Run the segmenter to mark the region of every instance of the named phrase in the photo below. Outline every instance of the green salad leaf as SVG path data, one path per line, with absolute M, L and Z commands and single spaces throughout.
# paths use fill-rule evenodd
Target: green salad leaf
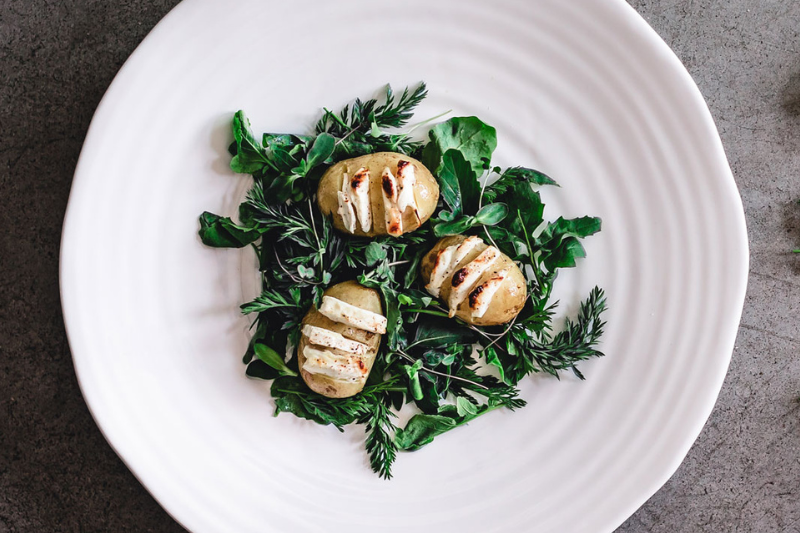
M 441 435 L 498 409 L 520 409 L 526 405 L 516 386 L 531 373 L 545 373 L 560 378 L 564 370 L 583 380 L 578 364 L 604 354 L 597 347 L 604 328 L 605 295 L 599 287 L 591 291 L 574 317 L 566 317 L 561 328 L 553 326 L 557 307 L 550 297 L 559 269 L 575 267 L 586 254 L 582 241 L 601 230 L 601 219 L 592 217 L 546 219 L 542 189 L 558 185 L 546 174 L 528 167 L 492 167 L 498 131 L 475 117 L 454 117 L 431 127 L 426 145 L 404 129 L 427 94 L 425 83 L 396 92 L 388 85 L 382 98 L 356 99 L 336 112 L 326 108 L 311 134 L 266 133 L 258 140 L 242 110 L 232 118 L 231 170 L 252 176 L 252 185 L 235 219 L 206 212 L 199 217 L 199 237 L 205 245 L 220 248 L 254 247 L 261 276 L 261 294 L 240 306 L 242 312 L 253 319 L 252 337 L 243 358 L 247 378 L 269 381 L 276 415 L 284 413 L 342 430 L 355 423 L 366 428 L 365 447 L 372 470 L 389 480 L 399 451 L 416 451 Z M 441 199 L 429 223 L 399 237 L 381 236 L 369 239 L 335 231 L 330 218 L 322 215 L 314 200 L 319 179 L 329 166 L 348 158 L 383 151 L 397 152 L 421 159 L 438 181 Z M 303 318 L 311 307 L 321 303 L 323 291 L 331 285 L 353 279 L 380 292 L 388 328 L 363 391 L 351 397 L 334 399 L 313 392 L 301 379 L 297 355 Z M 448 235 L 477 235 L 515 260 L 526 278 L 528 297 L 516 318 L 504 326 L 479 327 L 448 316 L 447 310 L 425 290 L 421 274 L 426 255 L 440 237 Z M 408 403 L 417 411 L 402 428 L 396 425 L 396 412 Z
M 439 173 L 444 162 L 444 155 L 448 150 L 453 149 L 461 153 L 464 159 L 469 162 L 476 174 L 481 175 L 489 166 L 492 155 L 497 146 L 497 134 L 495 129 L 474 116 L 472 117 L 456 117 L 434 126 L 429 133 L 430 141 L 426 146 L 423 152 L 422 161 L 425 166 L 435 173 Z

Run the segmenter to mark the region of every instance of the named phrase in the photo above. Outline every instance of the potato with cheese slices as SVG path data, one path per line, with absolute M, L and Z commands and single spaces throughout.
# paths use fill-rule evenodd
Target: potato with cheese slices
M 433 214 L 439 198 L 439 187 L 431 172 L 419 161 L 406 155 L 389 152 L 380 152 L 342 161 L 329 168 L 320 180 L 317 192 L 317 202 L 323 214 L 332 216 L 334 225 L 339 231 L 360 236 L 399 235 L 418 229 Z
M 331 398 L 343 398 L 355 395 L 362 390 L 377 355 L 382 334 L 386 332 L 387 321 L 383 313 L 380 295 L 376 290 L 365 287 L 353 280 L 329 287 L 323 294 L 322 302 L 319 308 L 312 307 L 302 321 L 301 337 L 298 347 L 298 362 L 302 378 L 311 389 L 318 393 Z
M 481 326 L 490 326 L 508 323 L 523 309 L 527 296 L 527 285 L 524 275 L 512 260 L 493 246 L 489 246 L 480 237 L 459 235 L 442 238 L 421 262 L 421 276 L 429 293 L 447 303 L 450 317 L 456 316 L 468 323 Z

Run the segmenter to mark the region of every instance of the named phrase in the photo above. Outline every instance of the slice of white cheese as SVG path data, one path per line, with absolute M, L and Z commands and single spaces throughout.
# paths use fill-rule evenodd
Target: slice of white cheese
M 447 278 L 447 274 L 452 270 L 452 262 L 454 254 L 458 246 L 453 245 L 439 251 L 430 277 L 429 283 L 425 286 L 429 293 L 435 297 L 439 297 L 442 285 Z
M 354 233 L 356 225 L 356 218 L 354 209 L 349 195 L 348 186 L 349 180 L 347 174 L 344 174 L 342 186 L 342 190 L 337 192 L 338 200 L 338 212 L 346 229 L 350 233 Z
M 415 166 L 408 161 L 400 160 L 397 165 L 397 177 L 398 189 L 397 206 L 401 213 L 405 213 L 406 209 L 411 208 L 418 221 L 420 218 L 414 191 L 416 184 Z
M 383 316 L 350 304 L 329 296 L 323 296 L 322 303 L 319 309 L 319 312 L 333 321 L 375 333 L 384 334 L 386 331 L 387 319 Z
M 368 373 L 369 369 L 360 356 L 354 355 L 342 355 L 336 354 L 328 350 L 321 350 L 305 345 L 303 352 L 305 359 L 303 370 L 312 374 L 320 374 L 341 381 L 355 382 L 365 378 Z
M 476 258 L 453 274 L 451 284 L 452 287 L 449 298 L 449 316 L 452 318 L 455 314 L 458 307 L 464 300 L 482 276 L 500 256 L 500 252 L 493 246 L 489 246 Z
M 387 166 L 382 173 L 381 182 L 381 189 L 384 202 L 385 222 L 388 235 L 397 236 L 403 234 L 402 213 L 397 204 L 398 196 L 398 185 L 396 179 Z
M 479 285 L 469 293 L 469 306 L 471 310 L 471 315 L 478 318 L 483 317 L 490 305 L 494 296 L 500 288 L 511 270 L 507 268 L 502 270 L 483 283 Z
M 350 190 L 349 195 L 354 206 L 361 229 L 365 233 L 370 231 L 372 226 L 372 216 L 370 198 L 370 182 L 371 178 L 369 170 L 365 167 L 361 167 L 353 176 L 349 182 Z
M 474 236 L 470 236 L 459 244 L 450 246 L 439 252 L 429 282 L 426 287 L 429 293 L 436 297 L 439 297 L 443 283 L 450 277 L 457 266 L 459 264 L 483 242 L 479 237 Z
M 320 327 L 307 324 L 303 326 L 302 332 L 311 344 L 337 349 L 352 354 L 365 356 L 368 350 L 368 345 L 347 338 L 340 334 Z

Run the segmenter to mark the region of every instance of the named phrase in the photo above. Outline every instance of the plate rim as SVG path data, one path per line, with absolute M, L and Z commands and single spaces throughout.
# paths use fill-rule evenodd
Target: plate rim
M 678 469 L 699 437 L 715 407 L 731 362 L 744 306 L 749 276 L 750 255 L 747 222 L 740 192 L 730 165 L 716 124 L 707 103 L 695 81 L 678 56 L 639 12 L 625 0 L 608 0 L 611 4 L 616 4 L 644 38 L 672 63 L 675 75 L 680 77 L 680 82 L 691 92 L 693 103 L 703 109 L 702 124 L 713 141 L 714 151 L 708 156 L 716 159 L 715 166 L 726 176 L 726 188 L 738 198 L 736 214 L 738 240 L 741 264 L 744 274 L 738 281 L 736 289 L 737 312 L 736 333 L 725 343 L 731 347 L 724 351 L 727 355 L 716 370 L 706 401 L 695 410 L 700 413 L 687 432 L 687 437 L 675 450 L 666 474 L 655 479 L 639 498 L 633 500 L 617 515 L 613 529 L 618 528 L 668 482 Z M 79 189 L 84 181 L 81 177 L 89 149 L 98 133 L 97 119 L 107 107 L 112 107 L 121 76 L 139 57 L 147 53 L 154 35 L 162 31 L 185 12 L 200 6 L 199 0 L 183 0 L 167 12 L 139 43 L 117 72 L 99 102 L 88 127 L 76 166 L 63 219 L 59 255 L 59 291 L 63 321 L 78 385 L 91 416 L 106 441 L 136 479 L 170 517 L 189 531 L 188 523 L 181 518 L 164 495 L 160 494 L 159 488 L 150 486 L 143 481 L 144 476 L 128 457 L 123 454 L 109 436 L 108 429 L 97 413 L 89 398 L 91 394 L 88 379 L 82 371 L 74 349 L 76 333 L 72 331 L 70 316 L 71 300 L 64 295 L 69 281 L 65 266 L 65 256 L 74 222 Z

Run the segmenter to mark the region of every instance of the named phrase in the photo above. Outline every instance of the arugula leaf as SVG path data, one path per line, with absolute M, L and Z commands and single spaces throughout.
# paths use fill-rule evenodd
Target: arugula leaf
M 203 243 L 208 246 L 222 248 L 240 248 L 256 241 L 266 231 L 260 228 L 240 226 L 236 224 L 228 217 L 224 218 L 209 212 L 204 212 L 200 217 L 200 226 L 199 235 Z
M 570 236 L 561 240 L 555 249 L 549 250 L 547 254 L 543 254 L 541 260 L 549 272 L 553 272 L 558 268 L 571 268 L 577 265 L 576 259 L 587 257 L 584 247 L 577 238 Z
M 572 219 L 565 219 L 561 217 L 554 222 L 548 225 L 537 240 L 542 252 L 541 260 L 550 273 L 559 268 L 576 266 L 576 259 L 586 257 L 586 252 L 578 238 L 583 238 L 597 233 L 601 228 L 601 219 L 594 217 L 584 217 Z
M 542 233 L 539 240 L 545 243 L 550 242 L 555 239 L 559 239 L 568 236 L 578 237 L 582 238 L 593 235 L 601 230 L 602 222 L 600 218 L 587 216 L 582 218 L 566 219 L 560 217 L 554 222 L 549 224 Z
M 454 117 L 433 127 L 429 133 L 430 141 L 423 151 L 422 163 L 436 174 L 440 172 L 443 162 L 444 154 L 451 149 L 459 151 L 465 159 L 469 162 L 476 174 L 481 174 L 487 168 L 497 144 L 496 130 L 476 117 Z

